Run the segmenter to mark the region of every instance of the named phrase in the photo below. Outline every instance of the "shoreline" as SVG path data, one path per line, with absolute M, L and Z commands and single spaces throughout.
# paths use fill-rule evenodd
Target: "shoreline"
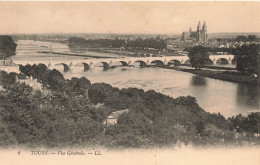
M 257 78 L 250 77 L 246 75 L 242 75 L 242 73 L 235 72 L 231 69 L 227 69 L 224 71 L 203 70 L 199 70 L 182 68 L 174 66 L 175 67 L 163 66 L 156 66 L 158 67 L 166 69 L 173 69 L 177 71 L 187 72 L 198 76 L 202 76 L 203 77 L 216 79 L 230 82 L 243 84 L 254 85 L 260 85 L 257 81 Z
M 87 57 L 91 57 L 99 59 L 100 58 L 113 58 L 115 57 L 100 56 L 87 55 L 79 54 L 69 53 L 55 52 L 52 51 L 51 55 L 52 54 L 60 55 L 67 56 L 72 56 Z M 51 54 L 50 53 L 49 51 L 39 51 L 37 53 Z

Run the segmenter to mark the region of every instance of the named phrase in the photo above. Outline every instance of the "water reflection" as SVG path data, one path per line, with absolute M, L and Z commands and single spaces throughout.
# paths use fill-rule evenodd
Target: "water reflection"
M 111 68 L 105 66 L 103 67 L 103 71 L 107 71 Z
M 256 85 L 252 85 L 238 84 L 237 87 L 236 101 L 238 106 L 245 108 L 245 110 L 249 108 L 253 111 L 255 110 L 259 110 L 260 108 L 260 87 Z
M 194 86 L 206 86 L 207 84 L 207 80 L 203 77 L 195 75 L 193 75 L 191 79 L 191 85 Z

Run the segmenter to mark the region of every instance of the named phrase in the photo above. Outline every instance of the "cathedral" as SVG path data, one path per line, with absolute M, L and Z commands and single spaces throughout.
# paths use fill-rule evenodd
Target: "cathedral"
M 200 20 L 197 27 L 197 30 L 196 31 L 192 31 L 191 27 L 189 30 L 189 32 L 183 32 L 181 36 L 181 40 L 184 41 L 194 41 L 198 42 L 203 43 L 207 42 L 207 26 L 205 22 L 205 20 L 202 27 L 201 29 L 201 27 Z

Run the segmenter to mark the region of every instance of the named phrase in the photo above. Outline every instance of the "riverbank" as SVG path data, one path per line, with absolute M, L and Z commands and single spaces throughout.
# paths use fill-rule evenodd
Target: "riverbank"
M 260 85 L 257 81 L 257 78 L 251 77 L 249 75 L 233 71 L 230 69 L 225 71 L 215 70 L 205 70 L 207 69 L 201 70 L 189 69 L 185 68 L 175 67 L 163 66 L 162 68 L 170 69 L 174 69 L 174 70 L 186 72 L 194 74 L 200 76 L 217 79 L 231 82 L 248 84 L 253 85 Z
M 101 56 L 97 56 L 82 54 L 78 54 L 70 53 L 56 52 L 52 51 L 51 54 L 61 55 L 72 56 L 88 57 L 95 58 L 112 58 L 114 57 Z M 36 53 L 41 53 L 50 54 L 50 52 L 48 51 L 39 51 Z
M 232 71 L 236 71 L 235 65 L 234 67 L 232 66 L 233 67 L 228 67 L 224 65 L 223 66 L 219 65 L 205 65 L 207 66 L 203 66 L 202 69 L 205 69 L 203 68 L 208 69 L 221 70 Z M 192 65 L 190 64 L 183 64 L 180 66 L 186 66 L 192 68 Z
M 183 56 L 183 54 L 179 54 L 174 52 L 162 51 L 157 50 L 141 49 L 135 49 L 115 48 L 108 48 L 104 47 L 102 48 L 85 48 L 90 52 L 94 52 L 101 53 L 99 52 L 106 53 L 110 53 L 118 55 L 122 55 L 132 57 L 142 57 L 147 56 L 145 57 L 156 56 Z

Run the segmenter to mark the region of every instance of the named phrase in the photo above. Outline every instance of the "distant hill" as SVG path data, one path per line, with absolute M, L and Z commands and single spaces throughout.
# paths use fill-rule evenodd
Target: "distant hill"
M 11 34 L 12 37 L 15 41 L 24 39 L 35 40 L 33 39 L 40 40 L 49 40 L 53 39 L 66 40 L 71 37 L 79 37 L 87 39 L 113 39 L 117 38 L 122 39 L 126 39 L 130 38 L 134 39 L 139 38 L 139 37 L 143 39 L 146 38 L 155 38 L 159 37 L 163 39 L 174 38 L 178 38 L 181 36 L 181 32 L 180 34 L 127 34 L 99 33 L 56 33 L 58 34 L 52 33 L 44 33 L 42 34 Z M 208 33 L 208 37 L 209 39 L 216 38 L 235 38 L 240 35 L 246 35 L 244 36 L 252 35 L 256 35 L 259 39 L 260 37 L 260 32 L 228 32 L 224 33 Z
M 208 33 L 208 38 L 236 38 L 237 36 L 241 36 L 256 35 L 258 37 L 260 37 L 260 32 L 232 32 L 234 33 L 230 32 L 225 32 L 227 33 Z

